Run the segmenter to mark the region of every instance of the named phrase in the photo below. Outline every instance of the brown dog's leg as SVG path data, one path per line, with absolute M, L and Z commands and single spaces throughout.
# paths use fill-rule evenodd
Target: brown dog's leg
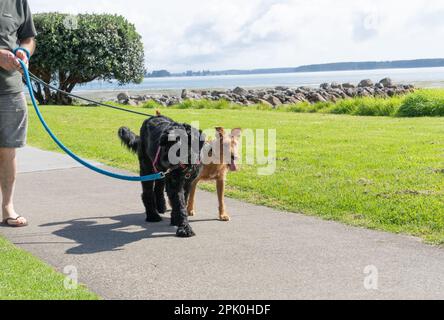
M 197 186 L 200 181 L 200 180 L 199 176 L 197 179 L 193 181 L 190 192 L 187 207 L 187 212 L 189 216 L 195 216 L 196 212 L 195 211 L 195 197 Z
M 225 211 L 224 195 L 225 185 L 225 180 L 223 179 L 218 179 L 216 183 L 217 189 L 218 198 L 219 204 L 219 219 L 222 221 L 230 221 L 230 217 Z

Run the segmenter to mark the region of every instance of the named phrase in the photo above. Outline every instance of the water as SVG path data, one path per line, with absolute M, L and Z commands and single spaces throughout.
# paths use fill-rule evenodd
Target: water
M 363 79 L 370 79 L 375 82 L 387 77 L 392 78 L 396 83 L 413 84 L 419 87 L 444 87 L 444 68 L 420 68 L 416 69 L 392 69 L 327 72 L 297 73 L 272 74 L 254 75 L 240 75 L 218 76 L 194 77 L 145 78 L 142 84 L 136 85 L 132 84 L 123 86 L 119 86 L 115 81 L 111 82 L 95 81 L 85 85 L 77 87 L 76 91 L 149 91 L 158 92 L 167 90 L 178 91 L 185 88 L 190 89 L 232 89 L 238 86 L 248 88 L 254 88 L 284 86 L 294 87 L 305 86 L 318 86 L 322 83 L 327 82 L 333 82 L 344 83 L 348 82 L 356 84 Z

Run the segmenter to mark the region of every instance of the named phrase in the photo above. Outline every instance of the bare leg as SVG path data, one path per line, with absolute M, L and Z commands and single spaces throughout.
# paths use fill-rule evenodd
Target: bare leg
M 0 185 L 2 193 L 2 214 L 3 220 L 10 218 L 14 219 L 18 217 L 18 215 L 15 211 L 13 201 L 15 186 L 17 167 L 16 150 L 12 148 L 0 148 Z M 18 225 L 25 225 L 27 222 L 25 218 L 19 218 L 15 224 Z M 10 222 L 11 224 L 14 222 Z
M 222 221 L 229 221 L 230 219 L 229 215 L 225 212 L 224 194 L 225 184 L 225 180 L 223 179 L 219 179 L 221 180 L 217 180 L 216 184 L 217 188 L 217 192 L 219 204 L 219 219 Z
M 189 216 L 195 216 L 196 212 L 195 211 L 195 197 L 197 186 L 200 181 L 200 178 L 197 178 L 197 179 L 193 181 L 191 188 L 191 189 L 188 200 L 187 208 L 187 212 Z

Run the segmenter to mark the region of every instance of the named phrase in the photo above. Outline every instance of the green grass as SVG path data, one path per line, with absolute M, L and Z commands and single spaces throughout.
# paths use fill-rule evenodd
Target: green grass
M 339 221 L 358 226 L 419 236 L 431 243 L 444 243 L 444 118 L 419 118 L 363 117 L 343 115 L 286 113 L 245 109 L 238 110 L 176 109 L 163 109 L 163 113 L 179 121 L 188 122 L 199 120 L 202 128 L 212 128 L 216 126 L 271 129 L 277 128 L 278 139 L 277 172 L 271 176 L 257 176 L 257 166 L 243 166 L 241 173 L 229 174 L 228 195 L 254 203 Z M 50 126 L 69 147 L 83 157 L 100 161 L 109 165 L 138 172 L 137 158 L 121 147 L 115 131 L 123 124 L 137 131 L 144 119 L 133 115 L 101 108 L 63 107 L 42 107 Z M 58 150 L 43 131 L 32 112 L 29 141 L 32 145 L 51 150 Z M 203 187 L 214 191 L 214 185 L 208 184 Z
M 366 97 L 340 100 L 336 102 L 321 102 L 312 104 L 307 102 L 279 106 L 275 109 L 268 105 L 263 104 L 248 106 L 248 110 L 280 111 L 285 112 L 308 113 L 345 114 L 360 116 L 381 116 L 404 117 L 439 116 L 444 116 L 444 89 L 422 89 L 404 96 L 396 96 L 388 98 Z M 241 109 L 246 107 L 235 104 L 222 100 L 218 101 L 198 100 L 186 100 L 175 107 L 179 109 L 213 109 L 236 110 Z M 151 100 L 142 105 L 143 108 L 153 109 L 164 107 Z
M 444 90 L 421 90 L 414 94 L 410 95 L 405 98 L 404 103 L 400 107 L 396 115 L 407 117 L 432 116 L 444 116 Z
M 0 300 L 97 300 L 98 296 L 90 292 L 84 286 L 79 286 L 74 290 L 65 290 L 64 283 L 65 276 L 57 272 L 50 267 L 28 253 L 16 247 L 0 236 L 0 259 L 1 263 L 0 278 Z

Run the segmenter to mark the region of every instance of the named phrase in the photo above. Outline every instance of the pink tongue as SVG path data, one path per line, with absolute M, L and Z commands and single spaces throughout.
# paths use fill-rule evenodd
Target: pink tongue
M 237 165 L 233 160 L 230 165 L 230 170 L 233 171 L 237 171 L 238 169 Z

